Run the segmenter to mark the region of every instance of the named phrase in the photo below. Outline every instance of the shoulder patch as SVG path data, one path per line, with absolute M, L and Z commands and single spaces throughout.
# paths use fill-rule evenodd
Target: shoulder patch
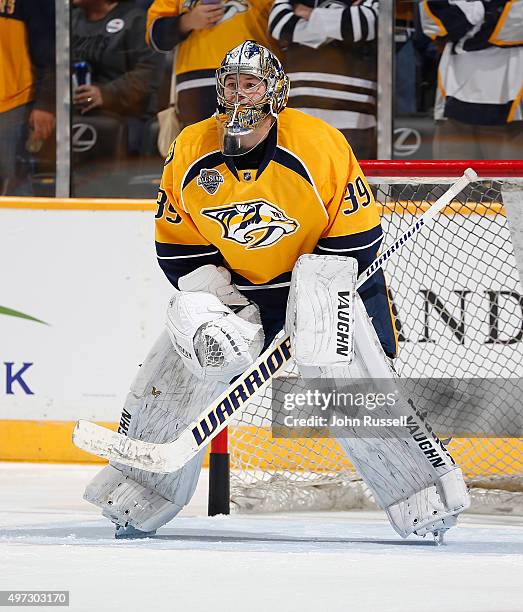
M 220 172 L 215 169 L 210 169 L 204 168 L 200 170 L 199 175 L 197 179 L 197 185 L 203 188 L 208 194 L 213 195 L 215 194 L 220 186 L 220 184 L 224 183 L 224 178 Z

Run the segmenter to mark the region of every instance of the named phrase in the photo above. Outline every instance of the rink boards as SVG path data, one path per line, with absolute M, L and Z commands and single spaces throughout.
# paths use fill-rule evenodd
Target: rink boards
M 2 276 L 0 306 L 0 460 L 91 461 L 96 459 L 72 447 L 70 439 L 73 423 L 80 417 L 115 426 L 129 385 L 139 365 L 163 327 L 165 306 L 171 294 L 170 286 L 155 261 L 153 216 L 156 206 L 153 202 L 136 200 L 77 200 L 0 198 Z M 509 273 L 495 288 L 521 292 L 514 262 Z M 504 321 L 504 333 L 515 336 L 522 322 L 513 316 Z M 520 340 L 517 344 L 496 346 L 494 350 L 507 353 L 507 359 L 513 359 L 514 351 L 522 351 Z M 442 324 L 432 339 L 438 342 L 440 336 L 446 345 L 452 333 Z M 483 223 L 482 210 L 469 215 L 474 224 Z M 478 349 L 464 345 L 450 356 L 454 359 L 464 351 Z M 415 343 L 418 330 L 408 340 Z M 508 235 L 500 235 L 499 242 L 506 241 Z M 502 210 L 494 212 L 503 217 Z

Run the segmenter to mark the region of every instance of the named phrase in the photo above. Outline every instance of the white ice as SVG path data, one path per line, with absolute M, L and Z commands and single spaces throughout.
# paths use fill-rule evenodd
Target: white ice
M 448 533 L 446 546 L 436 547 L 427 540 L 399 539 L 380 512 L 360 512 L 206 517 L 207 484 L 204 474 L 194 499 L 182 514 L 159 532 L 164 538 L 138 541 L 114 541 L 112 525 L 101 517 L 96 509 L 81 499 L 84 486 L 99 468 L 94 466 L 2 463 L 0 469 L 0 590 L 70 590 L 70 610 L 132 612 L 137 611 L 281 612 L 362 612 L 521 612 L 523 608 L 523 517 L 492 517 L 464 516 L 459 526 Z

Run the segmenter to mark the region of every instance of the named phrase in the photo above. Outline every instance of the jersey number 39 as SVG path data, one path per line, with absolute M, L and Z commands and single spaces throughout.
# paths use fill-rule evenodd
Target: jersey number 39
M 167 215 L 165 219 L 167 222 L 175 224 L 180 223 L 182 220 L 181 216 L 180 216 L 169 201 L 166 193 L 161 187 L 158 192 L 157 205 L 158 207 L 155 215 L 155 219 L 160 219 L 164 216 L 166 203 L 168 204 L 167 208 L 167 212 L 172 216 Z
M 358 210 L 360 206 L 365 207 L 371 203 L 372 197 L 367 186 L 361 176 L 358 176 L 354 182 L 348 183 L 344 198 L 344 202 L 350 203 L 351 206 L 342 211 L 346 216 L 354 213 Z

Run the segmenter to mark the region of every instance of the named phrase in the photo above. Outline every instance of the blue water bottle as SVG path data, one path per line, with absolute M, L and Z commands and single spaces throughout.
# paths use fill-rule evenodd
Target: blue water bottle
M 88 62 L 84 61 L 74 63 L 73 68 L 72 80 L 73 82 L 73 90 L 82 85 L 91 85 L 91 68 Z

